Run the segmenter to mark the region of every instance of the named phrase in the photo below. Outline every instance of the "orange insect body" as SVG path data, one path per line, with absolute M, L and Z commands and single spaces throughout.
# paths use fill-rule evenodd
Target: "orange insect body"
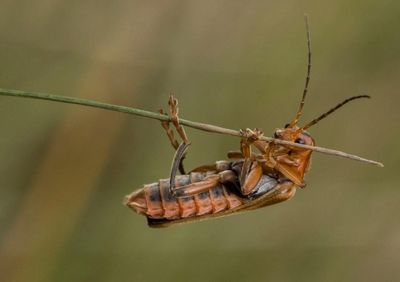
M 162 227 L 182 223 L 223 216 L 254 209 L 285 201 L 294 196 L 297 187 L 305 187 L 304 176 L 310 167 L 312 150 L 260 140 L 262 132 L 257 129 L 253 130 L 247 129 L 241 131 L 242 135 L 240 152 L 228 152 L 228 160 L 217 162 L 213 165 L 208 165 L 199 167 L 186 174 L 183 168 L 182 161 L 189 143 L 183 128 L 179 125 L 177 101 L 171 96 L 169 101 L 171 120 L 183 141 L 180 146 L 174 138 L 173 133 L 169 126 L 169 121 L 161 123 L 176 151 L 170 178 L 147 185 L 125 197 L 125 204 L 136 212 L 147 217 L 149 226 L 154 227 Z M 306 81 L 300 105 L 295 117 L 291 123 L 282 128 L 275 131 L 273 138 L 311 146 L 315 145 L 314 139 L 305 130 L 347 103 L 358 98 L 370 98 L 365 95 L 356 96 L 349 98 L 302 127 L 298 127 L 297 124 L 301 116 L 309 84 L 311 65 L 310 36 L 307 23 L 308 67 Z M 252 146 L 258 149 L 257 153 L 250 152 Z M 175 176 L 178 166 L 182 175 Z
M 311 150 L 302 149 L 269 143 L 264 141 L 254 140 L 253 144 L 262 154 L 253 154 L 248 158 L 244 158 L 243 153 L 235 152 L 228 154 L 229 160 L 216 162 L 216 164 L 200 167 L 185 175 L 180 175 L 175 178 L 174 194 L 170 190 L 170 179 L 162 179 L 155 183 L 149 184 L 127 196 L 124 203 L 138 213 L 147 216 L 149 225 L 153 227 L 161 227 L 183 222 L 187 222 L 227 215 L 241 211 L 249 210 L 288 200 L 295 194 L 296 186 L 304 187 L 304 175 L 310 164 Z M 289 128 L 279 129 L 274 133 L 277 138 L 309 145 L 314 145 L 313 139 L 297 127 Z M 249 140 L 245 138 L 242 144 L 244 153 L 249 147 Z M 251 138 L 259 134 L 247 129 L 246 135 Z M 247 166 L 248 173 L 243 173 Z
M 138 213 L 147 216 L 150 227 L 160 227 L 167 226 L 178 223 L 194 221 L 215 217 L 223 216 L 245 210 L 249 210 L 289 199 L 295 192 L 294 183 L 281 176 L 270 174 L 271 175 L 263 174 L 253 188 L 252 194 L 248 196 L 244 196 L 240 194 L 239 182 L 238 177 L 231 182 L 217 184 L 213 187 L 194 195 L 180 198 L 174 195 L 169 192 L 169 179 L 162 179 L 155 183 L 149 184 L 127 196 L 124 203 Z M 208 177 L 218 176 L 218 170 L 203 172 L 192 172 L 187 175 L 181 175 L 176 177 L 175 181 L 177 190 L 186 185 L 196 183 L 202 183 Z M 231 166 L 236 166 L 240 167 L 243 163 L 240 161 L 227 162 Z M 232 168 L 219 172 L 234 172 Z

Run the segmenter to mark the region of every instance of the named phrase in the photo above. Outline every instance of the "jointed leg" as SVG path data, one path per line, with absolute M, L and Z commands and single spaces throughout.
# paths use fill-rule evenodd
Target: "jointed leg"
M 162 126 L 165 130 L 169 140 L 174 149 L 177 150 L 177 149 L 179 145 L 178 141 L 175 139 L 173 130 L 171 129 L 169 125 L 170 121 L 161 121 L 161 124 Z M 159 112 L 164 115 L 168 115 L 161 109 L 160 108 Z
M 205 179 L 199 182 L 195 182 L 178 188 L 173 190 L 173 194 L 177 197 L 187 197 L 207 191 L 221 183 L 221 184 L 229 182 L 233 182 L 237 180 L 237 177 L 234 172 L 230 170 L 226 170 L 221 172 L 217 174 L 207 176 Z
M 183 142 L 187 144 L 189 143 L 189 141 L 186 134 L 184 129 L 179 123 L 179 119 L 178 115 L 179 111 L 178 104 L 178 100 L 171 95 L 170 95 L 168 103 L 169 105 L 171 117 L 171 120 L 175 127 Z
M 173 161 L 171 168 L 170 176 L 169 180 L 170 184 L 169 189 L 170 194 L 174 194 L 175 182 L 176 174 L 179 167 L 181 174 L 185 174 L 185 173 L 182 162 L 185 156 L 187 150 L 190 144 L 188 143 L 181 143 L 178 147 L 175 153 Z
M 251 151 L 251 146 L 254 142 L 259 140 L 263 133 L 259 129 L 252 130 L 248 128 L 240 131 L 243 136 L 241 143 L 241 152 L 244 158 L 244 162 L 243 163 L 239 180 L 241 185 L 241 191 L 243 195 L 247 195 L 251 193 L 253 189 L 257 184 L 261 177 L 263 172 L 262 167 L 258 161 L 253 159 Z
M 300 187 L 304 188 L 306 185 L 302 177 L 300 177 L 297 171 L 296 167 L 298 167 L 300 163 L 300 160 L 293 159 L 293 157 L 290 157 L 288 153 L 285 149 L 279 150 L 279 149 L 274 151 L 270 148 L 266 151 L 267 158 L 266 165 L 271 168 L 278 171 L 284 175 L 288 178 L 295 184 Z M 280 154 L 276 155 L 277 151 Z
M 186 134 L 184 129 L 179 123 L 178 112 L 179 112 L 177 99 L 174 98 L 173 95 L 170 95 L 168 103 L 169 104 L 169 108 L 171 121 L 175 127 L 182 140 L 184 144 L 189 144 L 189 141 Z M 161 124 L 162 126 L 165 130 L 169 139 L 171 144 L 175 150 L 178 150 L 179 144 L 179 142 L 175 139 L 173 130 L 171 129 L 169 125 L 170 121 L 162 121 Z M 179 165 L 175 167 L 179 168 L 179 170 L 181 174 L 186 174 L 183 165 L 183 161 L 185 157 L 185 153 L 184 155 L 180 157 Z M 167 115 L 162 109 L 159 112 L 162 114 Z

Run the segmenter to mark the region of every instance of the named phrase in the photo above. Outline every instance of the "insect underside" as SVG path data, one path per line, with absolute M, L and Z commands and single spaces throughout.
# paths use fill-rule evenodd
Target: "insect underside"
M 162 179 L 155 183 L 149 184 L 127 196 L 125 203 L 134 210 L 139 213 L 147 216 L 149 225 L 153 227 L 160 227 L 178 223 L 187 222 L 228 215 L 242 211 L 258 208 L 288 199 L 294 195 L 295 191 L 293 183 L 286 178 L 272 173 L 258 175 L 258 180 L 248 195 L 243 195 L 240 188 L 244 183 L 240 183 L 239 176 L 244 162 L 243 160 L 230 160 L 226 161 L 217 161 L 213 170 L 210 166 L 208 171 L 193 171 L 184 175 L 180 175 L 175 178 L 175 189 L 173 193 L 170 192 L 170 179 Z M 184 196 L 193 186 L 200 192 Z M 222 179 L 228 175 L 230 179 Z
M 260 140 L 262 132 L 257 129 L 252 130 L 246 129 L 241 131 L 240 151 L 229 152 L 227 160 L 219 161 L 214 164 L 201 166 L 187 173 L 183 167 L 183 160 L 187 149 L 190 144 L 183 127 L 179 124 L 177 100 L 171 95 L 169 99 L 169 112 L 170 120 L 162 122 L 162 126 L 166 131 L 168 138 L 176 151 L 170 177 L 148 185 L 126 196 L 124 203 L 136 212 L 147 217 L 149 226 L 154 227 L 162 227 L 210 218 L 225 216 L 259 208 L 287 200 L 294 196 L 296 189 L 305 187 L 304 177 L 310 166 L 312 150 Z M 348 102 L 360 98 L 370 98 L 364 95 L 350 97 L 312 121 L 301 127 L 297 125 L 302 114 L 305 99 L 310 81 L 311 59 L 310 34 L 306 17 L 308 57 L 307 75 L 300 105 L 294 119 L 283 128 L 275 129 L 274 138 L 311 146 L 315 145 L 314 140 L 306 130 Z M 169 123 L 172 123 L 182 140 L 180 145 L 175 138 Z M 251 147 L 257 148 L 257 153 L 252 152 Z M 176 176 L 178 169 L 181 174 Z M 160 113 L 165 114 L 161 109 Z

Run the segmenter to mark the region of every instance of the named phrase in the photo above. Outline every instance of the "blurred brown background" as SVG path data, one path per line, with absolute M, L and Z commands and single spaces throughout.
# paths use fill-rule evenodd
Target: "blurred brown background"
M 173 90 L 180 101 L 182 118 L 234 128 L 261 127 L 268 135 L 291 119 L 298 107 L 306 70 L 306 46 L 303 12 L 309 13 L 312 34 L 313 66 L 310 91 L 301 125 L 349 96 L 366 93 L 374 97 L 348 105 L 310 130 L 319 145 L 342 150 L 382 161 L 387 166 L 383 169 L 344 159 L 314 153 L 313 166 L 307 177 L 308 186 L 289 202 L 237 216 L 160 230 L 149 229 L 144 219 L 121 205 L 124 196 L 142 185 L 168 176 L 173 150 L 157 121 L 84 107 L 0 96 L 0 266 L 0 281 L 398 281 L 400 253 L 400 195 L 398 173 L 400 162 L 399 131 L 400 5 L 398 1 L 113 1 L 4 1 L 0 3 L 0 87 L 81 97 L 155 111 L 166 106 L 168 94 Z M 224 158 L 227 151 L 238 148 L 238 138 L 187 129 L 192 144 L 186 164 L 190 167 Z

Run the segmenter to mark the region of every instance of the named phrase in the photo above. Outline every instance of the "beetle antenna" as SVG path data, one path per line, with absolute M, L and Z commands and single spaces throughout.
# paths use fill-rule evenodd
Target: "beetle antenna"
M 304 105 L 309 86 L 311 69 L 311 38 L 308 19 L 308 15 L 306 13 L 304 16 L 306 28 L 307 41 L 308 55 L 307 76 L 306 74 L 305 86 L 304 88 L 302 97 L 299 108 L 294 119 L 290 124 L 290 128 L 296 125 L 301 117 Z
M 313 125 L 314 125 L 335 111 L 343 106 L 347 103 L 353 100 L 361 98 L 371 98 L 370 96 L 366 95 L 360 95 L 358 96 L 354 96 L 347 99 L 337 105 L 333 108 L 328 111 L 317 118 L 313 120 L 301 128 L 303 130 L 305 130 Z

